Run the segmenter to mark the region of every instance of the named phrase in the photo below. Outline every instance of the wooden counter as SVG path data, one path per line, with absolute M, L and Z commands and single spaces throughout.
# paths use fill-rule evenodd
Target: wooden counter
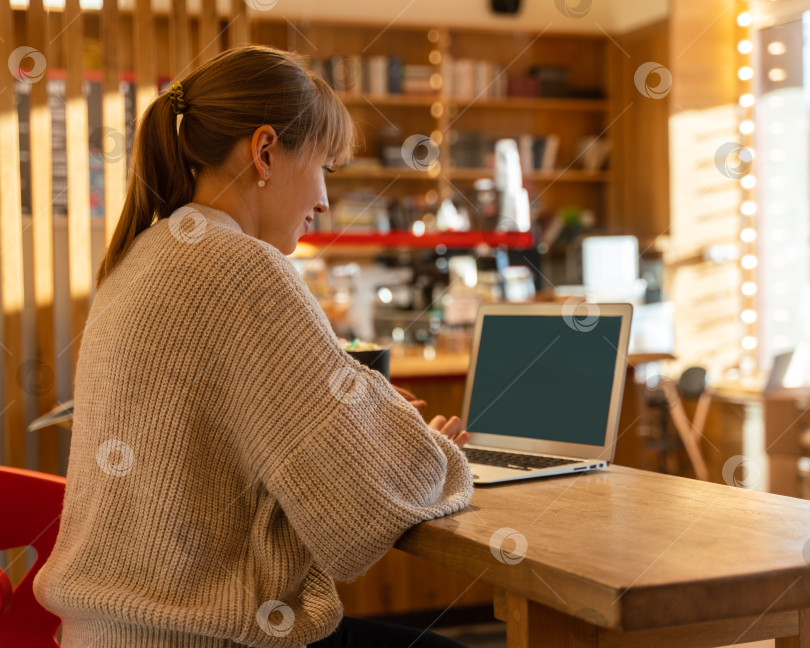
M 390 371 L 392 380 L 405 379 L 439 377 L 466 377 L 469 364 L 469 353 L 455 352 L 437 350 L 432 347 L 408 346 L 391 348 L 391 360 Z M 648 362 L 672 359 L 672 355 L 668 353 L 647 353 L 645 354 L 630 354 L 628 358 L 629 365 L 635 366 Z
M 777 637 L 777 648 L 810 648 L 810 502 L 612 465 L 607 470 L 476 489 L 469 506 L 456 514 L 422 523 L 406 532 L 395 546 L 401 550 L 459 572 L 476 582 L 486 582 L 496 588 L 495 615 L 506 622 L 508 648 L 612 646 L 707 647 Z
M 463 353 L 437 350 L 432 347 L 412 345 L 401 347 L 395 347 L 391 349 L 390 371 L 392 382 L 401 379 L 444 377 L 466 377 L 469 364 L 469 353 Z

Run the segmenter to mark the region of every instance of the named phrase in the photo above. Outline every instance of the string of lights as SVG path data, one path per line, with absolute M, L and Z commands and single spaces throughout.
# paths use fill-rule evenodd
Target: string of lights
M 757 230 L 756 225 L 757 204 L 755 197 L 756 177 L 754 173 L 754 134 L 755 130 L 754 111 L 755 107 L 754 80 L 752 27 L 753 19 L 748 0 L 738 0 L 736 21 L 737 39 L 737 70 L 739 129 L 739 182 L 741 191 L 739 236 L 741 248 L 740 261 L 742 277 L 741 285 L 742 305 L 740 316 L 743 329 L 741 340 L 742 352 L 740 367 L 742 375 L 750 375 L 757 370 L 757 349 L 758 345 L 756 304 L 758 287 L 757 280 L 758 257 L 756 251 Z

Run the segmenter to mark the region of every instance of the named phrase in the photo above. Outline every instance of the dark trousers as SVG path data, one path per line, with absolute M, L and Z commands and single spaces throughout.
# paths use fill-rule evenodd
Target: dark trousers
M 344 617 L 335 632 L 322 640 L 309 644 L 308 648 L 466 648 L 461 644 L 448 638 L 422 630 L 377 621 Z

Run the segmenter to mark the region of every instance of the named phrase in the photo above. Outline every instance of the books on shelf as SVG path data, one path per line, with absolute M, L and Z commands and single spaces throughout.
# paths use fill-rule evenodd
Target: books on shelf
M 367 74 L 363 76 L 361 82 L 363 92 L 367 92 L 370 94 L 387 94 L 389 86 L 388 58 L 380 55 L 378 56 L 373 56 L 368 59 Z
M 436 73 L 436 68 L 431 65 L 405 65 L 401 72 L 401 92 L 408 95 L 420 95 L 433 93 L 435 89 L 431 87 L 431 76 Z
M 368 57 L 335 55 L 322 59 L 310 59 L 311 69 L 319 74 L 336 90 L 347 95 L 422 95 L 435 93 L 436 89 L 431 86 L 431 78 L 438 70 L 437 66 L 406 63 L 400 56 L 373 55 Z
M 453 99 L 465 100 L 501 98 L 507 96 L 507 82 L 503 67 L 491 61 L 466 58 L 454 59 L 448 55 L 443 60 L 441 69 L 446 95 Z
M 398 55 L 379 55 L 365 56 L 336 54 L 323 59 L 310 59 L 310 66 L 337 90 L 348 95 L 417 95 L 434 94 L 444 85 L 444 95 L 451 100 L 464 101 L 499 99 L 510 97 L 541 98 L 558 98 L 569 97 L 598 98 L 604 95 L 599 88 L 574 88 L 569 85 L 569 68 L 556 65 L 535 65 L 524 71 L 512 70 L 492 60 L 465 57 L 455 58 L 448 54 L 444 55 L 439 65 L 406 62 Z M 438 75 L 442 81 L 433 80 L 433 75 Z
M 529 77 L 537 81 L 537 92 L 536 96 L 548 98 L 560 98 L 570 96 L 569 79 L 569 73 L 567 68 L 559 66 L 547 65 L 536 65 L 529 69 Z
M 390 229 L 390 222 L 388 216 L 388 206 L 386 200 L 378 200 L 376 194 L 365 192 L 351 192 L 343 195 L 326 214 L 320 215 L 318 229 L 326 231 L 337 230 L 357 232 L 370 232 L 387 233 Z
M 489 136 L 477 131 L 452 131 L 451 136 L 450 152 L 452 166 L 456 168 L 492 168 L 495 145 L 496 141 L 502 137 Z M 559 147 L 559 136 L 555 134 L 540 136 L 525 134 L 516 137 L 521 164 L 522 173 L 542 170 L 546 171 L 555 169 Z
M 607 163 L 610 151 L 610 142 L 605 138 L 594 135 L 581 138 L 577 144 L 575 160 L 583 170 L 595 172 L 604 169 Z

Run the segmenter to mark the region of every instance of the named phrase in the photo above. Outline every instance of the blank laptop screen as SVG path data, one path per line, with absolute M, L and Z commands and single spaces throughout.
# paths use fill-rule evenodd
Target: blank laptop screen
M 467 424 L 468 431 L 600 446 L 604 443 L 621 326 L 621 316 L 609 316 L 579 320 L 560 316 L 486 315 L 483 322 Z

